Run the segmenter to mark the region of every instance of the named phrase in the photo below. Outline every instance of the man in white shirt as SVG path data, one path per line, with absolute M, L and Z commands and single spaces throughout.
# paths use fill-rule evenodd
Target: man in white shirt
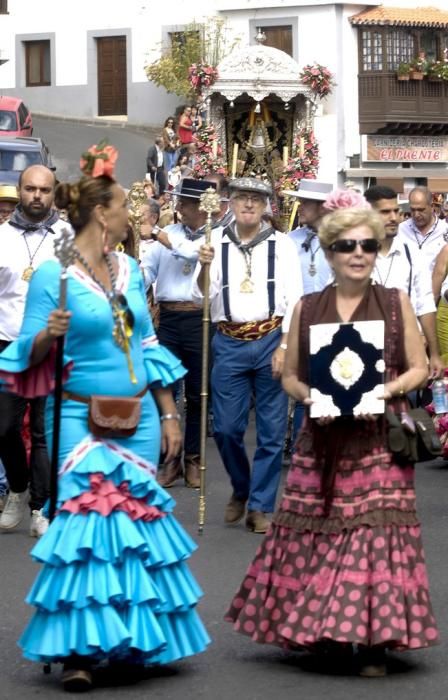
M 395 287 L 404 291 L 408 294 L 426 339 L 430 362 L 431 376 L 438 376 L 443 371 L 443 364 L 439 352 L 436 333 L 436 308 L 432 290 L 432 279 L 428 264 L 425 258 L 411 253 L 411 247 L 406 237 L 398 235 L 399 208 L 396 194 L 393 189 L 385 186 L 373 186 L 364 193 L 366 199 L 382 218 L 385 226 L 386 237 L 377 256 L 374 270 L 372 276 L 377 283 L 389 288 Z M 421 200 L 421 193 L 417 193 L 417 200 L 414 196 L 414 203 Z
M 224 465 L 230 477 L 233 492 L 225 512 L 225 524 L 236 524 L 243 518 L 247 508 L 246 527 L 253 532 L 264 533 L 270 524 L 266 514 L 273 512 L 280 475 L 287 416 L 287 399 L 280 382 L 292 309 L 303 293 L 299 259 L 294 242 L 262 220 L 271 191 L 268 185 L 254 178 L 241 178 L 230 183 L 230 203 L 236 220 L 223 229 L 212 232 L 212 246 L 201 245 L 192 296 L 202 302 L 204 266 L 210 264 L 210 292 L 212 321 L 218 324 L 212 343 L 213 361 L 211 380 L 215 439 Z M 244 444 L 244 435 L 248 424 L 251 395 L 255 397 L 257 446 L 251 468 Z
M 328 283 L 331 276 L 331 270 L 324 252 L 321 247 L 317 233 L 318 228 L 322 219 L 328 212 L 324 207 L 325 199 L 333 189 L 332 184 L 311 180 L 303 179 L 297 191 L 286 191 L 282 194 L 298 198 L 300 202 L 299 216 L 301 225 L 287 234 L 294 242 L 297 248 L 301 263 L 304 294 L 321 291 Z
M 28 284 L 34 270 L 42 262 L 54 256 L 54 240 L 66 223 L 60 220 L 57 212 L 52 209 L 55 185 L 55 174 L 45 166 L 35 165 L 24 170 L 18 184 L 19 202 L 9 221 L 0 225 L 0 239 L 2 243 L 2 253 L 0 259 L 0 351 L 18 337 L 23 317 Z M 28 401 L 16 395 L 0 392 L 0 457 L 5 467 L 10 489 L 7 501 L 0 519 L 0 529 L 12 529 L 20 523 L 24 515 L 28 500 L 28 481 L 30 484 L 31 536 L 39 536 L 45 532 L 48 522 L 41 512 L 48 495 L 50 470 L 44 431 L 44 399 L 38 398 Z M 29 471 L 24 443 L 21 434 L 24 413 L 28 404 L 30 405 L 31 456 Z
M 154 228 L 153 233 L 157 241 L 146 250 L 141 262 L 146 286 L 156 284 L 155 297 L 160 309 L 158 336 L 161 343 L 177 356 L 188 370 L 185 380 L 186 413 L 184 447 L 185 485 L 192 488 L 200 488 L 200 429 L 202 346 L 202 305 L 192 299 L 192 280 L 198 256 L 198 241 L 203 238 L 206 215 L 200 208 L 200 197 L 209 186 L 216 190 L 216 185 L 202 180 L 184 178 L 177 194 L 177 208 L 182 217 L 182 223 L 168 225 L 164 231 Z M 170 488 L 184 473 L 180 455 L 160 468 L 157 479 L 164 488 Z
M 409 194 L 409 205 L 411 217 L 400 224 L 398 228 L 398 240 L 407 244 L 413 261 L 421 263 L 423 269 L 427 269 L 430 275 L 435 265 L 435 260 L 440 250 L 446 243 L 448 239 L 448 227 L 446 221 L 438 218 L 433 211 L 432 194 L 426 187 L 419 186 L 412 189 Z

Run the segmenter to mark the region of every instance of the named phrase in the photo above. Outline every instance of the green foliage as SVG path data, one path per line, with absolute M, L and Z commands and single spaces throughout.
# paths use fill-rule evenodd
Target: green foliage
M 221 60 L 232 51 L 239 39 L 230 39 L 226 21 L 219 17 L 210 17 L 203 23 L 194 22 L 186 26 L 184 30 L 170 34 L 169 45 L 162 46 L 162 54 L 159 59 L 145 67 L 146 76 L 158 86 L 164 87 L 166 91 L 182 97 L 193 98 L 194 91 L 188 77 L 188 72 L 191 65 L 195 63 L 207 63 L 216 67 Z
M 397 72 L 398 75 L 402 76 L 409 75 L 411 68 L 409 63 L 405 62 L 401 62 L 398 67 Z

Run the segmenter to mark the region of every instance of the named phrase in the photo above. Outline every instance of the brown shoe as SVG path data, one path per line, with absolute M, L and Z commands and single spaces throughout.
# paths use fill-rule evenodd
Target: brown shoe
M 200 489 L 200 455 L 194 454 L 184 455 L 185 484 L 188 488 Z
M 226 507 L 224 516 L 224 520 L 225 524 L 229 525 L 233 525 L 238 523 L 244 517 L 245 511 L 246 500 L 237 499 L 234 495 L 232 495 Z
M 246 519 L 246 527 L 251 531 L 258 534 L 264 534 L 268 529 L 270 525 L 270 522 L 264 513 L 260 511 L 248 511 Z
M 90 664 L 85 658 L 71 657 L 64 665 L 61 679 L 65 691 L 79 693 L 89 691 L 92 687 L 93 683 L 92 674 L 90 668 Z
M 164 488 L 171 488 L 178 479 L 182 478 L 183 474 L 181 456 L 180 454 L 169 462 L 160 467 L 156 478 L 158 483 Z

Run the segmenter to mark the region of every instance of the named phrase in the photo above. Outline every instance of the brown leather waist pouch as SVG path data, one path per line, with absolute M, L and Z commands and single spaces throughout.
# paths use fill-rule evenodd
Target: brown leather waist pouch
M 88 415 L 88 426 L 90 431 L 95 437 L 106 438 L 128 438 L 135 434 L 141 417 L 141 395 L 147 392 L 147 387 L 145 390 L 135 397 L 120 397 L 93 395 L 89 398 L 79 396 L 70 392 L 64 392 L 63 397 L 88 404 L 89 408 Z

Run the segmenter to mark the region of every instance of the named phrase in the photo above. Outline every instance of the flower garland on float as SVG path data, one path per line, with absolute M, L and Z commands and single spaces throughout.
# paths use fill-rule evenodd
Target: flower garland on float
M 227 164 L 223 157 L 222 147 L 218 141 L 214 125 L 210 123 L 199 128 L 195 134 L 193 141 L 196 146 L 196 161 L 193 170 L 193 177 L 200 179 L 204 178 L 211 172 L 227 175 Z
M 276 190 L 294 190 L 298 189 L 300 182 L 303 178 L 310 179 L 315 179 L 318 170 L 319 162 L 319 147 L 314 135 L 314 131 L 303 128 L 297 134 L 293 145 L 292 156 L 288 159 L 281 176 L 276 183 Z
M 302 83 L 308 87 L 315 97 L 321 99 L 325 98 L 332 93 L 333 88 L 336 84 L 334 80 L 334 75 L 329 69 L 322 65 L 316 62 L 304 66 L 299 76 Z

